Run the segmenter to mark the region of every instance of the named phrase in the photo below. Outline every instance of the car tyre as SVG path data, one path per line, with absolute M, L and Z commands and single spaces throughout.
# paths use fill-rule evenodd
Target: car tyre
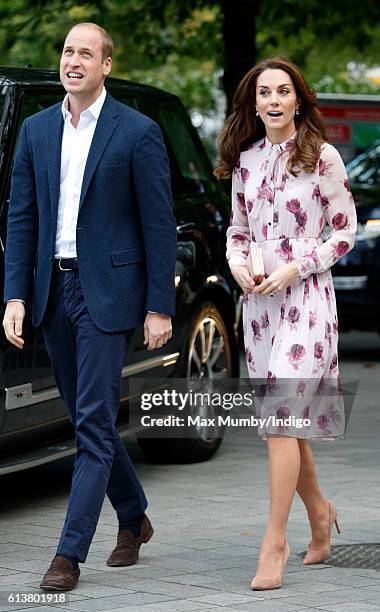
M 180 354 L 172 378 L 185 378 L 190 379 L 200 377 L 217 379 L 235 376 L 238 374 L 238 351 L 237 344 L 233 330 L 229 331 L 219 311 L 212 302 L 204 302 L 196 308 L 183 333 Z M 217 427 L 211 438 L 206 434 L 210 433 L 207 428 L 193 426 L 191 437 L 161 438 L 151 438 L 137 437 L 140 446 L 148 460 L 157 463 L 193 463 L 207 460 L 214 456 L 221 444 L 224 434 L 224 427 Z

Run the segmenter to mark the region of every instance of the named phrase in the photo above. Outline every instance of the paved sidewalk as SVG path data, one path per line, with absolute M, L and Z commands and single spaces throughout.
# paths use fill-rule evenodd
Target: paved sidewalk
M 373 570 L 336 568 L 325 564 L 312 567 L 303 566 L 299 554 L 304 551 L 310 538 L 304 507 L 297 498 L 291 513 L 287 537 L 292 550 L 286 570 L 284 588 L 274 591 L 252 592 L 249 584 L 254 573 L 267 512 L 267 465 L 265 444 L 256 437 L 243 437 L 229 433 L 219 454 L 210 462 L 191 465 L 148 465 L 135 444 L 131 443 L 129 447 L 150 501 L 149 514 L 156 531 L 150 543 L 142 547 L 139 565 L 129 568 L 109 569 L 104 563 L 114 544 L 117 525 L 111 505 L 106 502 L 87 562 L 83 567 L 80 585 L 61 606 L 33 604 L 35 611 L 66 610 L 78 611 L 177 612 L 184 611 L 229 610 L 274 612 L 323 610 L 333 612 L 380 611 L 380 573 Z M 342 335 L 342 378 L 361 379 L 346 441 L 314 444 L 322 489 L 338 508 L 342 535 L 333 538 L 333 545 L 378 542 L 380 497 L 379 484 L 379 449 L 380 341 L 375 335 L 362 334 L 361 349 L 354 349 L 355 334 Z M 70 464 L 63 461 L 53 465 L 6 477 L 1 482 L 0 517 L 0 611 L 26 609 L 27 605 L 5 603 L 5 592 L 42 593 L 37 586 L 54 553 L 65 512 L 66 499 L 70 484 Z

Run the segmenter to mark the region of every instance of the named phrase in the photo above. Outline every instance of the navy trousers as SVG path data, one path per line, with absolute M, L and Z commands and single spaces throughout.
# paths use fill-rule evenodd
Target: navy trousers
M 128 522 L 143 514 L 147 506 L 146 497 L 127 452 L 120 438 L 115 424 L 119 406 L 121 373 L 124 353 L 132 336 L 133 329 L 122 333 L 107 333 L 98 329 L 91 320 L 83 296 L 78 272 L 54 270 L 48 305 L 42 328 L 48 352 L 51 359 L 57 384 L 75 429 L 77 451 L 67 513 L 57 552 L 77 558 L 81 562 L 85 561 L 97 524 L 106 493 L 116 511 L 119 521 Z

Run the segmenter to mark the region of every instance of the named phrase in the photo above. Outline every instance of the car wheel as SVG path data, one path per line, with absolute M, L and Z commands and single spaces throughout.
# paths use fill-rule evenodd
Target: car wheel
M 173 377 L 178 378 L 215 380 L 228 378 L 236 375 L 236 361 L 238 357 L 238 350 L 233 332 L 229 332 L 218 309 L 210 301 L 198 306 L 184 332 L 180 354 Z M 197 462 L 210 459 L 217 451 L 222 441 L 225 428 L 217 425 L 212 428 L 200 425 L 193 425 L 190 437 L 188 432 L 186 437 L 178 438 L 138 438 L 139 445 L 149 460 L 156 462 Z M 204 406 L 200 405 L 191 407 L 191 416 L 198 415 L 211 418 L 217 415 L 212 405 Z

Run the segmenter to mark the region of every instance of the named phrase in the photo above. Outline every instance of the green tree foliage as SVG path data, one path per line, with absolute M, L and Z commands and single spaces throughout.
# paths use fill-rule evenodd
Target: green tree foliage
M 315 0 L 261 0 L 260 4 L 252 0 L 100 0 L 93 2 L 82 0 L 0 0 L 0 15 L 2 26 L 0 33 L 0 64 L 57 67 L 64 36 L 70 26 L 79 21 L 94 21 L 101 24 L 112 33 L 116 46 L 113 75 L 153 84 L 179 94 L 189 109 L 212 113 L 219 105 L 223 96 L 221 90 L 223 67 L 232 51 L 237 56 L 236 75 L 253 62 L 255 40 L 258 59 L 273 55 L 285 55 L 297 63 L 304 71 L 310 83 L 320 91 L 371 91 L 371 87 L 362 70 L 347 70 L 348 63 L 367 66 L 377 65 L 380 54 L 380 12 L 378 0 L 332 0 L 322 3 Z M 248 18 L 243 11 L 253 7 L 256 19 L 251 28 L 253 43 L 247 47 L 243 43 L 238 20 Z M 236 12 L 236 19 L 224 18 L 231 4 Z M 229 31 L 229 38 L 223 38 L 226 26 Z M 250 25 L 243 35 L 249 37 Z M 224 49 L 224 40 L 228 40 L 228 49 Z
M 101 0 L 96 2 L 47 0 L 13 0 L 12 3 L 0 1 L 0 16 L 3 27 L 0 33 L 0 63 L 11 65 L 29 65 L 57 68 L 65 34 L 72 24 L 82 21 L 93 21 L 102 25 L 112 33 L 116 47 L 113 68 L 113 75 L 142 81 L 159 86 L 180 94 L 188 106 L 195 108 L 212 107 L 213 103 L 211 91 L 214 85 L 217 67 L 221 65 L 223 52 L 220 11 L 219 6 L 202 7 L 202 2 L 177 3 L 153 0 Z
M 317 91 L 355 92 L 380 93 L 380 87 L 372 86 L 359 66 L 368 67 L 380 65 L 380 6 L 378 0 L 331 0 L 327 2 L 317 2 L 313 0 L 282 0 L 284 1 L 265 2 L 258 18 L 258 27 L 257 44 L 260 58 L 279 54 L 287 56 L 302 68 L 308 80 Z M 353 65 L 351 71 L 347 66 L 354 63 L 358 68 Z

